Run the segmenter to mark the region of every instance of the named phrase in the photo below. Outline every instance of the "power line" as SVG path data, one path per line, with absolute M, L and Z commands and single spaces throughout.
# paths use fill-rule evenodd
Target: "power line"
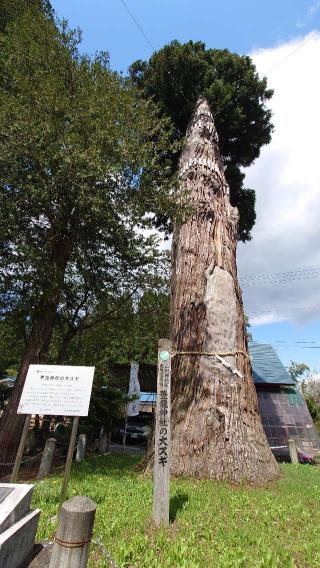
M 239 283 L 246 285 L 269 284 L 274 284 L 276 285 L 287 282 L 291 282 L 297 280 L 308 280 L 318 278 L 320 277 L 320 267 L 310 267 L 312 268 L 297 269 L 293 271 L 265 274 L 248 275 L 239 278 Z
M 282 341 L 275 340 L 271 340 L 271 339 L 267 341 L 274 343 L 277 347 L 281 348 L 282 347 L 293 346 L 297 346 L 297 345 L 301 348 L 320 348 L 320 345 L 318 341 L 317 342 L 308 341 L 304 342 L 300 341 L 280 340 Z M 314 345 L 309 345 L 312 344 Z
M 294 275 L 298 273 L 320 271 L 320 266 L 315 266 L 317 267 L 312 267 L 296 268 L 290 271 L 280 272 L 269 273 L 265 273 L 246 275 L 242 278 L 246 278 L 267 277 L 277 277 L 281 276 Z
M 311 40 L 318 31 L 319 30 L 315 30 L 313 33 L 302 42 L 294 49 L 282 59 L 272 67 L 266 72 L 266 75 L 269 75 L 271 73 L 286 60 Z M 237 96 L 233 99 L 221 107 L 220 108 L 214 115 L 214 117 L 218 116 L 222 110 L 224 110 L 235 101 L 239 99 L 239 97 L 246 93 L 247 89 L 246 87 L 244 88 L 239 90 L 239 92 Z
M 245 313 L 249 314 L 247 315 L 254 314 L 261 315 L 265 314 L 276 313 L 283 313 L 287 312 L 289 313 L 299 311 L 306 311 L 304 312 L 320 310 L 320 305 L 301 306 L 299 307 L 293 305 L 290 307 L 279 307 L 271 308 L 263 310 L 246 310 L 245 308 Z
M 298 341 L 280 340 L 274 340 L 274 343 L 281 344 L 286 344 L 288 343 L 293 344 L 313 344 L 320 345 L 319 342 L 320 341 Z M 278 345 L 280 346 L 282 345 Z
M 157 50 L 156 49 L 148 36 L 137 19 L 124 0 L 120 0 L 120 1 L 124 7 L 139 30 L 142 35 L 145 39 L 150 47 L 153 53 Z M 168 69 L 166 71 L 168 75 L 172 80 L 175 86 L 188 104 L 192 104 L 191 103 L 185 95 L 180 86 L 176 84 L 175 78 Z
M 278 345 L 275 347 L 280 348 L 286 348 L 290 349 L 294 348 L 295 349 L 320 349 L 320 346 L 302 346 L 290 345 L 286 345 L 280 346 Z
M 271 73 L 285 61 L 300 49 L 310 41 L 318 32 L 318 30 L 315 30 L 297 46 L 290 52 L 277 63 L 273 66 L 267 71 L 267 75 Z
M 130 16 L 132 20 L 154 53 L 156 49 L 153 44 L 149 37 L 133 13 L 124 0 L 120 0 L 120 1 Z M 286 60 L 300 49 L 314 37 L 318 30 L 316 30 L 308 37 L 304 40 L 288 54 L 271 68 L 269 70 L 266 74 L 269 74 Z M 214 118 L 220 114 L 222 110 L 226 108 L 237 100 L 244 94 L 248 91 L 247 87 L 239 90 L 238 95 L 220 108 L 216 113 L 213 113 Z M 185 95 L 181 88 L 177 84 L 174 77 L 168 69 L 166 71 L 181 94 L 187 103 L 192 104 Z
M 137 27 L 138 28 L 150 47 L 154 53 L 156 50 L 151 41 L 140 24 L 139 23 L 133 13 L 129 8 L 124 0 L 120 0 L 120 1 L 130 16 Z
M 277 345 L 279 344 L 288 343 L 293 344 L 291 343 L 300 344 L 319 344 L 320 346 L 320 342 L 318 339 L 316 340 L 301 341 L 297 341 L 289 339 L 274 339 L 266 338 L 265 341 L 276 343 Z M 258 343 L 261 341 L 257 340 L 251 340 Z

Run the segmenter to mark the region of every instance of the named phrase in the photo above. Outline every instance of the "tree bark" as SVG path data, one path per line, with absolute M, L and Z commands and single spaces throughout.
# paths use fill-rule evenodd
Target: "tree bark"
M 65 362 L 68 350 L 72 341 L 77 334 L 80 330 L 76 329 L 73 329 L 68 332 L 67 332 L 63 338 L 61 345 L 58 352 L 57 360 L 57 364 L 62 366 Z
M 193 209 L 190 219 L 174 229 L 172 259 L 171 321 L 173 342 L 177 351 L 221 353 L 232 353 L 220 360 L 214 356 L 176 354 L 173 359 L 172 373 L 173 377 L 172 436 L 171 470 L 174 475 L 183 475 L 236 481 L 247 480 L 255 484 L 262 484 L 279 476 L 279 468 L 268 445 L 260 419 L 250 360 L 247 353 L 244 314 L 241 293 L 237 278 L 236 253 L 239 215 L 237 209 L 230 205 L 229 192 L 219 151 L 218 137 L 208 103 L 203 99 L 199 99 L 187 130 L 185 145 L 179 164 L 180 189 L 191 198 Z
M 33 319 L 32 326 L 26 348 L 11 397 L 1 417 L 0 426 L 0 472 L 4 473 L 8 471 L 8 467 L 1 464 L 14 462 L 15 456 L 19 442 L 25 418 L 23 415 L 17 415 L 17 410 L 29 365 L 41 362 L 45 358 L 49 348 L 55 319 L 63 285 L 66 267 L 72 251 L 72 238 L 65 238 L 53 243 L 48 268 L 50 279 L 45 286 Z

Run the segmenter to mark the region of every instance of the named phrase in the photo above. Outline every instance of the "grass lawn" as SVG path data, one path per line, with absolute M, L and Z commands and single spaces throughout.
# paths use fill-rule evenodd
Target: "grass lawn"
M 134 470 L 137 458 L 113 455 L 102 457 L 92 457 L 79 466 L 74 466 L 69 489 L 69 497 L 76 494 L 88 495 L 98 504 L 95 526 L 95 537 L 100 537 L 118 568 L 203 568 L 210 567 L 219 568 L 320 567 L 320 468 L 309 466 L 285 464 L 281 466 L 283 476 L 281 480 L 266 488 L 254 489 L 244 486 L 231 486 L 225 483 L 207 481 L 173 480 L 171 484 L 171 500 L 170 505 L 172 522 L 169 528 L 156 530 L 151 521 L 152 501 L 152 482 L 150 478 L 144 478 Z M 55 528 L 49 520 L 56 512 L 61 484 L 61 473 L 36 484 L 33 504 L 42 510 L 37 538 L 42 539 L 51 536 Z M 109 568 L 109 563 L 104 559 L 98 546 L 91 545 L 89 567 Z

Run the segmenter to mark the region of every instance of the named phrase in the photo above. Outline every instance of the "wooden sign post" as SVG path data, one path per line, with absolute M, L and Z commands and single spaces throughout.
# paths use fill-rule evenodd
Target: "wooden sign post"
M 69 444 L 68 453 L 65 467 L 63 480 L 61 493 L 59 503 L 58 513 L 60 513 L 61 507 L 65 500 L 68 484 L 70 477 L 72 462 L 76 439 L 78 426 L 79 422 L 79 416 L 74 416 L 73 421 L 72 430 Z
M 153 505 L 153 520 L 157 525 L 169 523 L 169 489 L 170 467 L 170 429 L 171 407 L 171 363 L 172 341 L 165 339 L 160 339 L 158 343 L 158 360 L 157 383 L 156 417 L 155 428 L 155 443 L 154 466 L 154 482 Z
M 24 425 L 19 445 L 13 469 L 10 480 L 10 483 L 16 483 L 18 478 L 19 472 L 24 451 L 28 434 L 31 419 L 31 415 L 27 414 L 25 418 Z

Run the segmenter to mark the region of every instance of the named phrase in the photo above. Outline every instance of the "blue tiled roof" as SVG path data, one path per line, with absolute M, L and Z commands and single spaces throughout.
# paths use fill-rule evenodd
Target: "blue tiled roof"
M 295 382 L 291 378 L 271 345 L 267 344 L 261 344 L 254 341 L 249 341 L 249 352 L 252 359 L 251 361 L 253 370 L 253 378 L 255 383 L 262 384 L 295 385 Z

